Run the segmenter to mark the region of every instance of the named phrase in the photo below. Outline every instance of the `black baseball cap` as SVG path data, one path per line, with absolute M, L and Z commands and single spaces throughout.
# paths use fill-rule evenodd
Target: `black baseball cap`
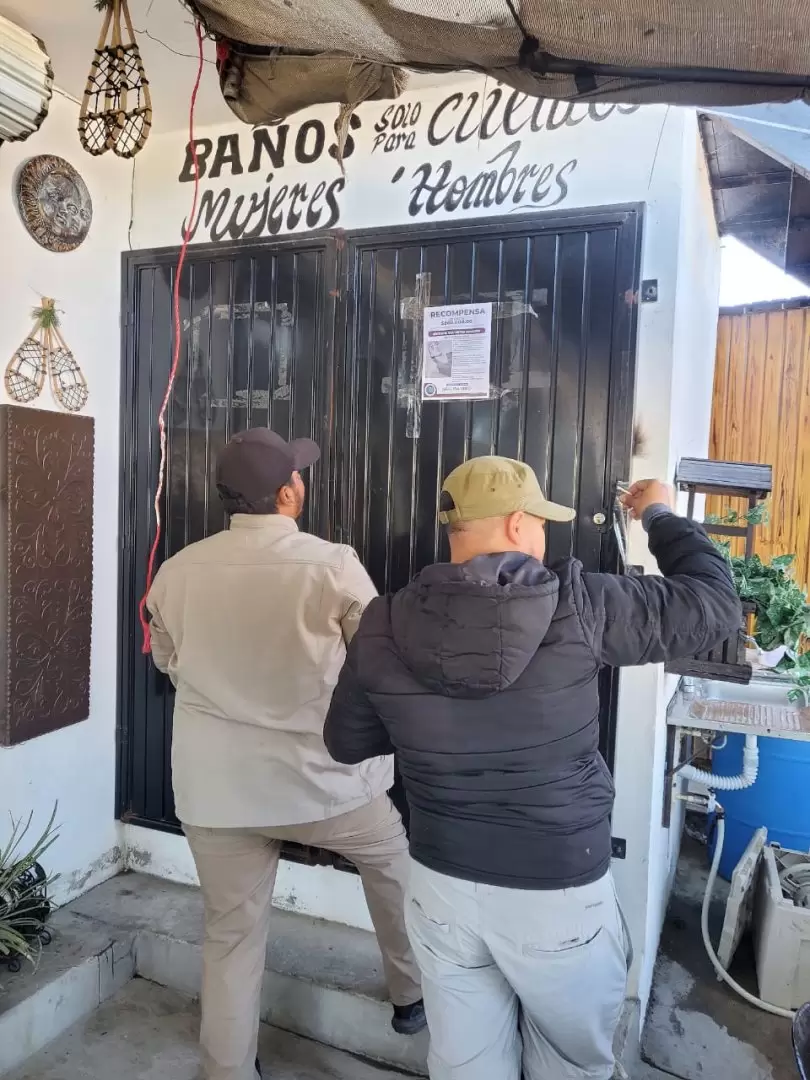
M 216 467 L 216 485 L 227 509 L 233 506 L 246 511 L 267 512 L 274 508 L 277 492 L 290 482 L 293 473 L 302 471 L 313 465 L 321 455 L 316 443 L 305 438 L 288 442 L 275 432 L 265 428 L 253 428 L 240 433 L 233 437 L 218 456 Z

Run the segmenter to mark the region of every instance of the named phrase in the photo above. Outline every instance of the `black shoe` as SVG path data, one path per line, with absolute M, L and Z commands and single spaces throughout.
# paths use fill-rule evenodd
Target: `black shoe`
M 402 1035 L 413 1036 L 425 1029 L 427 1023 L 423 1000 L 420 1000 L 412 1004 L 403 1006 L 393 1005 L 393 1013 L 392 1026 L 395 1032 Z
M 255 1063 L 255 1068 L 258 1075 L 261 1080 L 262 1076 L 262 1071 L 260 1062 L 257 1056 Z

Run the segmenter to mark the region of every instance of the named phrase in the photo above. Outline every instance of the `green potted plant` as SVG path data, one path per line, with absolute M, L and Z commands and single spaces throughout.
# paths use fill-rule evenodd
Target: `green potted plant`
M 25 821 L 12 819 L 10 837 L 4 848 L 0 849 L 0 964 L 13 971 L 18 971 L 25 960 L 36 964 L 42 946 L 51 940 L 45 926 L 51 908 L 47 893 L 55 878 L 47 876 L 40 861 L 58 838 L 58 831 L 55 826 L 56 806 L 47 826 L 38 839 L 32 843 L 28 841 L 33 819 L 33 814 Z
M 793 575 L 794 554 L 773 557 L 767 564 L 757 555 L 749 557 L 730 555 L 730 542 L 714 540 L 728 558 L 737 591 L 741 599 L 754 605 L 754 640 L 763 653 L 783 652 L 774 670 L 787 675 L 793 684 L 788 694 L 790 701 L 810 707 L 810 608 L 807 593 L 796 581 Z M 743 522 L 750 524 L 765 524 L 768 519 L 767 507 L 763 504 L 742 515 L 730 510 L 721 517 L 706 517 L 709 523 L 736 525 Z

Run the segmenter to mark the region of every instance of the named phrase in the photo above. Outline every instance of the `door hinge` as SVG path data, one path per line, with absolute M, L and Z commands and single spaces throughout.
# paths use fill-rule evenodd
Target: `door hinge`
M 611 837 L 612 849 L 612 857 L 616 859 L 626 859 L 627 843 L 625 839 L 616 837 Z

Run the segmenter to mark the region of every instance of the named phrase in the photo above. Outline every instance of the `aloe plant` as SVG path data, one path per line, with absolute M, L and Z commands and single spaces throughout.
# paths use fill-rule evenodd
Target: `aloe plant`
M 57 809 L 56 805 L 46 828 L 33 843 L 27 841 L 33 823 L 33 813 L 25 820 L 12 818 L 10 837 L 4 848 L 0 849 L 0 959 L 17 956 L 36 964 L 41 946 L 40 933 L 43 929 L 43 923 L 39 910 L 40 906 L 38 897 L 43 887 L 47 888 L 55 881 L 54 877 L 25 884 L 25 878 L 39 863 L 58 838 L 58 830 L 55 824 Z

